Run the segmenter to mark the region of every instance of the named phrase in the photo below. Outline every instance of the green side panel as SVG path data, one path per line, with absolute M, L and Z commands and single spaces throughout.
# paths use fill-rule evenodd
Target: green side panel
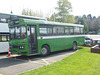
M 85 41 L 84 39 L 86 38 L 83 37 L 76 37 L 77 46 L 83 45 Z
M 63 38 L 49 39 L 40 39 L 36 42 L 38 42 L 38 54 L 42 53 L 41 52 L 41 50 L 42 46 L 46 44 L 47 46 L 48 44 L 50 48 L 50 52 L 59 51 L 59 50 L 63 50 L 67 49 L 72 48 L 74 40 L 75 41 L 77 42 L 77 46 L 85 44 L 84 43 L 84 37 L 72 37 L 70 38 Z M 28 40 L 26 39 L 22 40 L 24 39 L 21 39 L 17 40 L 19 39 L 14 40 L 16 39 L 10 41 L 10 46 L 24 46 L 24 49 L 14 48 L 12 48 L 10 49 L 11 53 L 17 53 L 15 54 L 30 56 L 29 53 Z M 26 52 L 28 53 L 23 53 Z M 23 43 L 24 41 L 24 45 Z
M 38 42 L 38 49 L 40 54 L 42 46 L 46 44 L 47 45 L 49 45 L 51 53 L 52 52 L 62 50 L 68 49 L 72 48 L 74 40 L 75 41 L 77 42 L 77 46 L 85 44 L 84 43 L 84 37 L 73 37 L 69 38 L 63 38 L 49 39 L 39 39 Z

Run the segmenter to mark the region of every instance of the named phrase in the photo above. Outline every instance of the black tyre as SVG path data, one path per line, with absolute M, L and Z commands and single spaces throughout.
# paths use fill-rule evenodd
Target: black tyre
M 46 45 L 44 45 L 41 49 L 41 56 L 45 56 L 49 55 L 50 51 L 49 47 Z
M 71 49 L 76 50 L 77 50 L 77 46 L 76 42 L 73 42 L 73 48 Z

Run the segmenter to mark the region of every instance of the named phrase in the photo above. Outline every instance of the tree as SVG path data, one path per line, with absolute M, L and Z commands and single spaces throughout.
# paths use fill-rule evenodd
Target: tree
M 67 0 L 59 0 L 58 3 L 58 7 L 56 7 L 56 9 L 58 12 L 59 13 L 55 14 L 56 18 L 57 21 L 62 22 L 69 22 L 66 20 L 70 17 L 68 17 L 70 11 L 71 12 L 72 11 L 72 7 L 70 2 Z
M 78 23 L 84 25 L 84 33 L 87 33 L 88 31 L 88 27 L 84 19 L 84 17 L 80 17 L 78 20 Z
M 69 23 L 75 23 L 75 17 L 72 15 L 68 15 L 70 16 L 66 16 L 68 17 L 66 22 Z
M 54 18 L 55 14 L 52 14 L 50 18 L 49 17 L 48 21 L 54 21 Z
M 33 11 L 30 9 L 31 10 L 27 11 L 29 16 L 33 16 Z
M 92 20 L 92 15 L 90 14 L 86 16 L 88 17 L 87 18 L 91 20 Z
M 93 32 L 96 33 L 100 32 L 100 17 L 99 15 L 96 19 L 96 16 L 91 17 L 93 16 L 90 14 L 86 15 L 88 16 L 84 15 L 82 16 L 84 19 L 87 25 L 88 29 L 89 32 Z M 79 18 L 80 20 L 81 16 L 79 17 L 80 16 L 75 16 L 75 19 L 76 23 L 79 23 Z M 85 24 L 84 23 L 84 25 L 85 25 Z
M 96 16 L 93 16 L 93 20 L 96 19 Z
M 86 21 L 87 18 L 86 15 L 84 13 L 83 17 Z
M 99 17 L 97 18 L 93 21 L 92 22 L 94 26 L 94 30 L 97 34 L 99 32 L 100 26 L 100 18 Z
M 36 11 L 36 13 L 34 10 L 34 12 L 30 9 L 23 9 L 22 11 L 22 15 L 25 15 L 37 17 L 43 17 L 43 13 L 41 12 Z
M 22 15 L 28 15 L 28 10 L 27 9 L 23 9 L 22 11 Z
M 72 15 L 68 15 L 67 18 L 66 22 L 69 23 L 75 23 L 75 17 Z M 48 21 L 54 21 L 54 16 L 56 15 L 52 14 L 50 18 L 48 18 Z M 56 18 L 55 21 L 58 21 Z

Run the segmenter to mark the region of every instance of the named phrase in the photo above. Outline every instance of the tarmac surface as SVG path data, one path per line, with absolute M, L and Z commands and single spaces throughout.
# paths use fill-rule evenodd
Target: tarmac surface
M 34 69 L 41 67 L 45 65 L 48 65 L 55 62 L 59 61 L 68 56 L 76 52 L 77 51 L 69 50 L 65 50 L 63 51 L 55 52 L 50 54 L 50 55 L 46 57 L 42 57 L 38 55 L 36 56 L 31 56 L 27 57 L 29 56 L 24 56 L 12 55 L 11 57 L 7 57 L 7 53 L 1 54 L 0 55 L 0 75 L 14 75 L 24 72 Z

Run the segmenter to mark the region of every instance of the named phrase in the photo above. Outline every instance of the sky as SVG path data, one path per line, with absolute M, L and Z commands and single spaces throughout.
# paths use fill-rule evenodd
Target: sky
M 40 11 L 44 13 L 47 17 L 55 12 L 56 12 L 55 9 L 56 5 L 57 7 L 57 1 L 59 0 L 0 0 L 0 13 L 10 13 L 12 9 L 13 14 L 16 14 L 21 15 L 22 9 L 30 9 L 34 11 L 39 11 L 40 13 Z M 75 15 L 81 16 L 85 14 L 88 15 L 88 14 L 92 14 L 94 16 L 99 16 L 100 14 L 100 6 L 99 8 L 100 1 L 98 0 L 68 0 L 71 2 L 72 6 L 73 10 L 72 8 L 73 11 L 70 13 L 75 16 L 77 16 Z
M 72 14 L 77 15 L 81 15 L 81 16 L 85 14 L 88 15 L 89 14 L 93 14 L 91 15 L 98 17 L 96 16 L 100 16 L 100 1 L 98 0 L 68 0 L 71 2 L 73 9 L 73 10 Z

